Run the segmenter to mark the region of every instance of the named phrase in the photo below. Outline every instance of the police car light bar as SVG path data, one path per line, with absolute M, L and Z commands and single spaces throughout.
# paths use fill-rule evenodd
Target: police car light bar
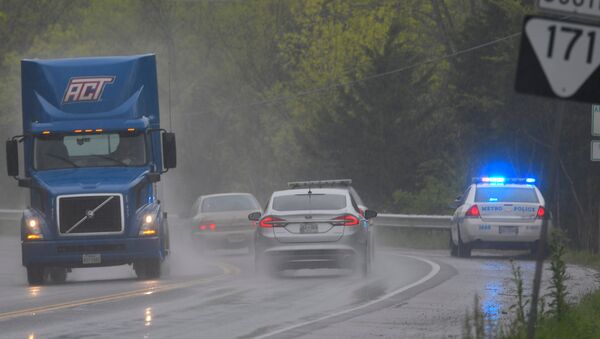
M 288 182 L 288 187 L 293 188 L 304 188 L 304 187 L 308 188 L 310 187 L 319 188 L 323 186 L 348 186 L 352 184 L 352 179 L 336 179 L 334 180 L 328 180 L 306 181 Z
M 536 180 L 535 178 L 515 178 L 495 177 L 474 177 L 472 180 L 473 183 L 477 183 L 500 184 L 510 184 L 508 183 L 517 184 L 533 184 L 537 181 Z

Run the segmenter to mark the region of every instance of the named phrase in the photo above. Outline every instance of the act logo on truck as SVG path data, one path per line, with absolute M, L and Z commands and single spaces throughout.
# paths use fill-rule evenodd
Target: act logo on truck
M 115 76 L 98 76 L 94 77 L 74 77 L 69 80 L 63 99 L 63 104 L 78 102 L 91 102 L 100 101 L 105 86 L 113 83 L 116 78 Z

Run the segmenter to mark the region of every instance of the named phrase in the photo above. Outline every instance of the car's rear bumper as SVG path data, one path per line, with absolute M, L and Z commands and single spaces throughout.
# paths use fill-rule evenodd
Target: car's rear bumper
M 530 222 L 521 223 L 511 222 L 490 222 L 479 219 L 475 219 L 465 218 L 460 224 L 460 234 L 461 238 L 464 243 L 479 242 L 499 243 L 503 242 L 510 243 L 531 243 L 540 239 L 542 220 L 538 219 Z M 516 232 L 500 232 L 508 227 L 516 230 Z
M 22 242 L 22 262 L 24 266 L 35 265 L 74 267 L 87 267 L 110 266 L 126 264 L 130 264 L 138 260 L 161 259 L 166 255 L 162 249 L 161 244 L 161 239 L 158 237 L 142 238 L 104 239 L 88 239 L 79 241 L 67 240 Z M 100 263 L 90 264 L 83 264 L 83 254 L 100 254 Z
M 320 268 L 353 268 L 359 256 L 360 250 L 355 247 L 346 245 L 326 244 L 305 244 L 303 245 L 289 245 L 273 247 L 258 253 L 260 260 L 265 260 L 268 264 L 280 269 Z

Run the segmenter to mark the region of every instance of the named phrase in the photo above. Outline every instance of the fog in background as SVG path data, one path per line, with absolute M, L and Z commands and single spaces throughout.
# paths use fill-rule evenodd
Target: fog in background
M 448 203 L 469 184 L 470 178 L 500 167 L 509 176 L 538 176 L 542 190 L 548 170 L 550 132 L 556 105 L 550 100 L 514 94 L 513 86 L 523 14 L 533 12 L 532 1 L 408 0 L 386 1 L 285 1 L 267 0 L 245 1 L 116 1 L 31 1 L 1 0 L 0 5 L 0 134 L 5 139 L 21 132 L 19 60 L 23 58 L 48 58 L 153 53 L 157 55 L 162 126 L 177 133 L 178 167 L 162 177 L 163 199 L 171 214 L 187 209 L 200 194 L 240 191 L 254 193 L 263 205 L 273 189 L 284 188 L 288 180 L 351 178 L 368 205 L 382 211 L 409 213 L 449 214 Z M 597 165 L 589 162 L 589 105 L 567 104 L 568 116 L 562 134 L 560 201 L 561 226 L 583 247 L 589 247 L 596 234 L 600 184 Z M 17 188 L 14 180 L 0 175 L 0 207 L 22 207 L 25 203 L 25 190 Z

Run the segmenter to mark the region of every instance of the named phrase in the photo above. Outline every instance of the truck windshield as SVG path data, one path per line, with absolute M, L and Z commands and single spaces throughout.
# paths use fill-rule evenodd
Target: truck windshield
M 147 163 L 146 154 L 146 139 L 144 133 L 116 133 L 88 134 L 37 136 L 34 141 L 35 155 L 34 161 L 36 170 L 42 170 L 79 167 L 135 166 L 141 166 Z

